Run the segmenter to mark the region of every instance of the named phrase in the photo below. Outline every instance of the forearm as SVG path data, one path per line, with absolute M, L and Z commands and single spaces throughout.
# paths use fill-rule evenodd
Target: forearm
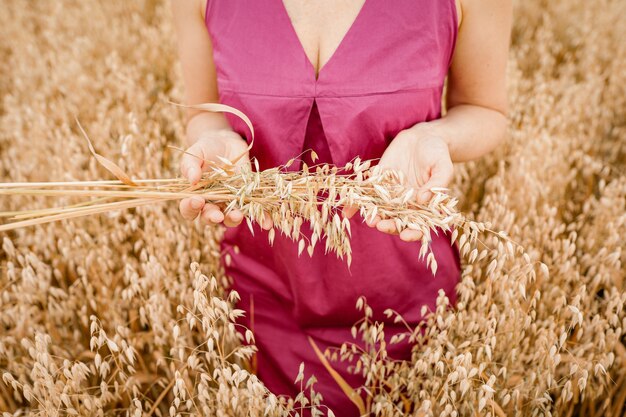
M 186 126 L 186 146 L 192 146 L 201 136 L 219 136 L 225 133 L 232 135 L 233 131 L 224 114 L 218 113 L 199 112 L 191 115 Z
M 475 105 L 462 104 L 450 108 L 444 117 L 428 122 L 419 123 L 408 129 L 421 137 L 431 135 L 440 137 L 447 143 L 452 162 L 463 162 L 476 159 L 490 152 L 502 142 L 507 135 L 508 119 L 504 114 L 498 111 L 484 107 Z

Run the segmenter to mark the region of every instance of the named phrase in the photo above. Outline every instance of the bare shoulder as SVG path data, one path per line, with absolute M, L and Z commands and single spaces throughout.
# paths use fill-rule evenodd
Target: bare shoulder
M 460 28 L 450 72 L 450 87 L 448 93 L 449 103 L 455 103 L 475 104 L 505 113 L 507 106 L 506 83 L 506 70 L 512 21 L 512 0 L 457 0 L 462 10 L 463 21 Z
M 170 0 L 171 8 L 175 17 L 173 18 L 182 17 L 186 18 L 193 17 L 197 18 L 202 17 L 203 21 L 207 2 L 209 0 Z
M 455 0 L 457 9 L 459 16 L 466 16 L 475 12 L 480 12 L 490 14 L 508 14 L 512 9 L 512 0 Z
M 185 102 L 190 103 L 218 102 L 218 94 L 215 65 L 214 65 L 211 40 L 203 18 L 202 4 L 207 4 L 202 0 L 170 0 L 172 9 L 173 21 L 176 34 L 178 50 L 185 84 Z M 190 117 L 198 111 L 188 111 Z

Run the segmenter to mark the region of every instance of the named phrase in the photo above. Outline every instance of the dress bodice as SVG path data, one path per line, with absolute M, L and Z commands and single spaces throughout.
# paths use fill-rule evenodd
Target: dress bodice
M 257 136 L 251 154 L 259 160 L 261 169 L 282 164 L 302 152 L 311 111 L 315 102 L 334 164 L 342 165 L 358 155 L 363 159 L 378 158 L 398 132 L 417 123 L 438 118 L 441 114 L 441 93 L 456 41 L 457 29 L 455 0 L 367 0 L 336 50 L 320 71 L 317 80 L 314 69 L 304 51 L 281 0 L 208 0 L 205 20 L 213 45 L 213 53 L 221 102 L 242 110 L 252 120 Z M 249 135 L 241 121 L 229 115 L 230 124 L 245 138 Z

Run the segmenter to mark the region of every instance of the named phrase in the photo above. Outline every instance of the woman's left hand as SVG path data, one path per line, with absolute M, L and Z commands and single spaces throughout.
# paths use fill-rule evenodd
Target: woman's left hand
M 429 190 L 434 187 L 447 187 L 452 179 L 453 175 L 453 165 L 447 144 L 442 138 L 431 133 L 408 129 L 400 132 L 392 141 L 380 159 L 379 166 L 384 169 L 392 169 L 403 174 L 407 186 L 416 188 L 416 200 L 418 204 L 427 204 L 434 194 Z M 383 232 L 391 234 L 399 234 L 393 220 L 382 220 L 377 215 L 372 222 L 367 223 L 370 227 L 374 227 Z M 422 234 L 418 231 L 407 229 L 399 233 L 402 240 L 409 241 L 421 240 Z M 343 213 L 349 217 L 355 213 L 357 209 L 346 209 Z

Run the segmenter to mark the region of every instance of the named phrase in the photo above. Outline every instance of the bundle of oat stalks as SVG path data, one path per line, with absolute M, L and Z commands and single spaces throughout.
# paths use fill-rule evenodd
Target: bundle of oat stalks
M 419 205 L 416 201 L 414 188 L 405 186 L 403 174 L 390 170 L 382 170 L 371 161 L 362 161 L 358 157 L 342 167 L 321 164 L 309 167 L 304 163 L 301 171 L 288 171 L 296 158 L 279 167 L 260 171 L 257 162 L 253 158 L 251 167 L 236 165 L 237 160 L 204 161 L 211 166 L 198 183 L 191 185 L 185 178 L 165 179 L 133 179 L 115 163 L 97 153 L 83 128 L 78 124 L 95 159 L 119 180 L 52 182 L 0 183 L 0 195 L 11 196 L 80 197 L 88 199 L 75 205 L 14 212 L 0 212 L 0 216 L 14 221 L 0 225 L 0 232 L 56 221 L 126 209 L 194 196 L 199 196 L 212 203 L 222 205 L 226 213 L 236 208 L 240 210 L 251 230 L 253 222 L 261 223 L 264 217 L 270 215 L 274 225 L 268 233 L 269 241 L 273 241 L 277 229 L 298 243 L 298 256 L 306 249 L 310 256 L 319 241 L 324 241 L 326 253 L 331 250 L 351 264 L 350 222 L 340 214 L 343 207 L 357 207 L 363 219 L 371 221 L 377 216 L 383 219 L 394 219 L 397 230 L 411 229 L 421 232 L 420 258 L 425 258 L 434 275 L 437 269 L 437 263 L 430 249 L 431 234 L 440 230 L 453 232 L 451 245 L 459 235 L 458 226 L 469 235 L 468 243 L 475 241 L 478 233 L 488 230 L 485 224 L 468 220 L 454 209 L 458 201 L 445 193 L 445 188 L 432 188 L 434 196 L 427 205 Z M 251 148 L 254 142 L 254 130 L 249 119 L 237 109 L 219 103 L 206 103 L 189 107 L 207 111 L 235 113 L 246 123 L 252 135 Z M 308 222 L 312 233 L 309 237 L 300 230 L 304 222 Z
M 120 180 L 58 182 L 0 183 L 0 195 L 11 196 L 19 195 L 57 197 L 73 196 L 87 198 L 85 202 L 69 206 L 14 212 L 4 212 L 0 215 L 14 221 L 0 225 L 0 232 L 39 224 L 136 207 L 193 196 L 201 196 L 207 201 L 225 206 L 225 213 L 235 208 L 242 211 L 250 229 L 253 222 L 261 222 L 267 213 L 271 216 L 274 226 L 269 232 L 269 239 L 273 239 L 276 229 L 299 242 L 299 254 L 306 248 L 310 255 L 319 241 L 325 240 L 327 249 L 350 262 L 350 222 L 339 213 L 344 206 L 358 207 L 363 219 L 372 219 L 376 216 L 394 220 L 399 231 L 409 228 L 423 233 L 420 256 L 426 257 L 435 274 L 436 262 L 428 250 L 432 232 L 439 228 L 449 231 L 456 226 L 468 226 L 467 230 L 484 231 L 485 224 L 466 221 L 455 209 L 456 200 L 439 189 L 433 189 L 435 196 L 427 206 L 418 205 L 414 199 L 414 189 L 402 185 L 399 175 L 392 171 L 383 171 L 371 166 L 371 161 L 361 162 L 358 158 L 341 169 L 327 164 L 310 167 L 298 172 L 290 172 L 281 167 L 260 171 L 238 168 L 228 161 L 206 173 L 198 183 L 192 186 L 185 178 L 132 180 L 127 175 L 119 175 Z M 305 220 L 310 223 L 312 234 L 310 239 L 300 231 Z M 352 170 L 348 175 L 340 171 Z

